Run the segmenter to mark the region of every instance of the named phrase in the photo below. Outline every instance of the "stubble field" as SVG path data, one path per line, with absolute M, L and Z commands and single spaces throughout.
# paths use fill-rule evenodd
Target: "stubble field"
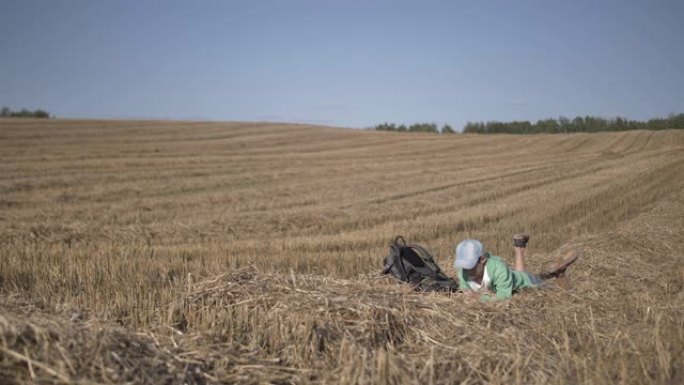
M 672 384 L 684 382 L 684 131 L 515 136 L 402 134 L 283 124 L 126 121 L 5 120 L 0 120 L 0 378 L 2 383 L 254 383 L 429 384 L 474 383 L 559 384 Z M 377 273 L 392 237 L 399 234 L 434 251 L 440 264 L 450 275 L 454 244 L 466 237 L 480 238 L 487 249 L 512 263 L 511 234 L 524 231 L 531 234 L 528 267 L 535 272 L 567 247 L 579 249 L 582 258 L 570 269 L 573 291 L 554 289 L 521 292 L 504 303 L 487 304 L 455 295 L 417 293 Z

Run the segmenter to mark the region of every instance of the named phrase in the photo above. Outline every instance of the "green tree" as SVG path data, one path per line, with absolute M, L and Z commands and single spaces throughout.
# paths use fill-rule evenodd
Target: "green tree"
M 49 113 L 41 109 L 37 109 L 39 110 L 34 111 L 33 116 L 37 118 L 50 118 L 50 117 Z
M 673 129 L 684 129 L 684 114 L 670 114 L 668 117 L 668 128 Z
M 533 132 L 548 133 L 556 133 L 560 132 L 560 125 L 558 121 L 554 119 L 546 119 L 544 120 L 539 120 L 535 125 L 532 130 Z
M 448 124 L 444 124 L 441 129 L 441 133 L 444 134 L 451 134 L 455 133 L 455 132 L 452 127 Z
M 466 133 L 487 133 L 485 124 L 482 122 L 467 122 L 464 128 L 463 132 Z
M 413 132 L 421 132 L 438 133 L 439 131 L 437 125 L 434 123 L 417 123 L 409 126 L 408 131 Z
M 18 111 L 13 111 L 8 107 L 3 107 L 0 111 L 0 117 L 14 117 L 37 118 L 49 118 L 50 116 L 48 112 L 41 109 L 38 109 L 34 111 L 31 111 L 25 108 Z

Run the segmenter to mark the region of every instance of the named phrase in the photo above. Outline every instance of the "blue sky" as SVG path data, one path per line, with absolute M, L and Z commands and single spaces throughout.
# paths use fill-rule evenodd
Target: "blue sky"
M 187 1 L 3 0 L 0 5 L 0 107 L 45 109 L 59 117 L 92 118 L 140 118 L 300 122 L 363 128 L 387 121 L 398 123 L 435 122 L 461 128 L 468 121 L 509 120 L 535 120 L 549 117 L 585 115 L 647 119 L 684 111 L 684 2 L 678 1 L 323 1 Z

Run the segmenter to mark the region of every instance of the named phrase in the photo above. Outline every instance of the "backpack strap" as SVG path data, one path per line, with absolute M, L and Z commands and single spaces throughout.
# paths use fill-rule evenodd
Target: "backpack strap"
M 406 246 L 406 242 L 402 235 L 400 235 L 394 238 L 393 244 L 398 245 L 399 245 L 399 241 L 401 238 L 401 244 L 402 246 Z
M 391 246 L 395 251 L 396 256 L 395 261 L 397 260 L 399 261 L 399 265 L 401 269 L 402 274 L 405 279 L 408 280 L 409 274 L 404 264 L 403 257 L 402 259 L 401 252 L 402 248 L 406 247 L 405 239 L 401 236 L 397 236 Z M 399 244 L 399 239 L 403 240 L 402 241 L 402 245 Z
M 433 277 L 437 277 L 442 274 L 441 268 L 439 266 L 434 260 L 434 258 L 430 252 L 422 246 L 417 244 L 409 244 L 408 247 L 410 247 L 418 251 L 419 255 L 420 253 L 424 260 L 425 259 L 429 260 L 429 261 L 434 267 L 435 272 Z
M 389 273 L 396 264 L 401 269 L 400 273 L 405 277 L 407 275 L 405 266 L 401 262 L 401 251 L 402 246 L 398 243 L 401 238 L 403 242 L 403 237 L 399 236 L 394 239 L 390 245 L 390 254 L 385 258 L 384 265 L 383 269 L 381 273 L 385 275 Z M 397 260 L 399 260 L 400 262 L 398 265 Z
M 389 255 L 385 258 L 384 262 L 384 266 L 381 274 L 388 274 L 393 267 L 397 264 L 397 260 L 402 258 L 400 256 L 401 247 L 397 244 L 396 239 L 390 245 L 390 251 Z M 405 276 L 405 269 L 402 263 L 401 268 Z

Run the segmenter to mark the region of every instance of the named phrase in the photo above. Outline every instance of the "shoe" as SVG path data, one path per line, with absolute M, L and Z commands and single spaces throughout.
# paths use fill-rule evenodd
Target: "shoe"
M 552 278 L 564 277 L 565 270 L 573 263 L 577 260 L 578 256 L 579 256 L 576 250 L 572 249 L 560 260 L 548 266 L 545 272 L 543 272 L 539 275 L 541 279 L 545 280 Z
M 517 247 L 525 248 L 530 238 L 530 236 L 526 234 L 516 234 L 513 236 L 514 246 Z
M 558 287 L 564 290 L 568 291 L 572 289 L 572 285 L 565 273 L 565 271 L 561 272 L 556 278 L 555 282 Z

